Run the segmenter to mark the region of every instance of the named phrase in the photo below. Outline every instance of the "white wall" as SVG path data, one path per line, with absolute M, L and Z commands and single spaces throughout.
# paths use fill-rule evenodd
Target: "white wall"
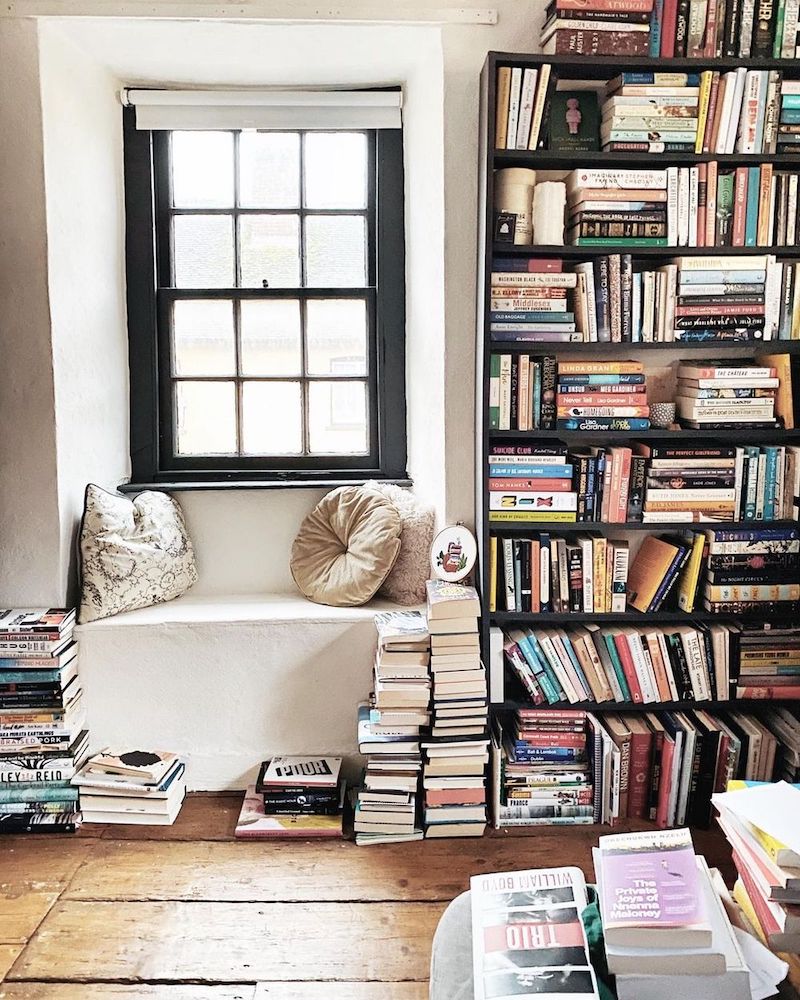
M 34 21 L 0 20 L 0 251 L 0 469 L 0 600 L 5 605 L 46 603 L 63 598 L 61 581 L 60 518 L 56 489 L 57 475 L 54 410 L 54 385 L 47 278 L 47 250 L 37 29 Z
M 48 266 L 55 400 L 62 591 L 75 594 L 75 531 L 82 511 L 85 483 L 97 481 L 114 486 L 128 477 L 128 358 L 124 263 L 124 207 L 122 157 L 122 132 L 117 79 L 50 24 L 41 23 L 39 50 L 48 241 Z

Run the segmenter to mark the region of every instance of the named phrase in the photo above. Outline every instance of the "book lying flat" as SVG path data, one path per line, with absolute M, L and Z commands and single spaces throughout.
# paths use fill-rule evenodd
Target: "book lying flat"
M 319 815 L 266 815 L 262 796 L 257 794 L 254 785 L 250 785 L 246 790 L 240 815 L 235 830 L 235 838 L 242 839 L 304 838 L 342 837 L 342 815 L 329 816 Z M 344 796 L 344 785 L 342 785 L 341 802 Z

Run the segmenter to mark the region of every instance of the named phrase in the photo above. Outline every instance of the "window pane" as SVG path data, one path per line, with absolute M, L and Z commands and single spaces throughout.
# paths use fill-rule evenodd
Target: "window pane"
M 298 382 L 244 382 L 243 387 L 243 453 L 250 455 L 279 455 L 300 454 L 302 449 L 301 390 Z
M 273 133 L 241 132 L 239 147 L 240 179 L 239 201 L 242 207 L 253 208 L 297 208 L 300 204 L 299 133 Z
M 312 454 L 363 454 L 367 452 L 366 386 L 364 382 L 311 382 L 308 387 L 309 397 L 309 446 Z
M 183 376 L 190 375 L 234 375 L 236 370 L 233 316 L 233 302 L 224 300 L 183 300 L 175 302 L 173 318 L 173 356 L 174 374 Z
M 299 218 L 293 215 L 267 216 L 241 216 L 239 224 L 241 287 L 299 287 L 300 281 Z
M 248 301 L 241 301 L 241 361 L 243 373 L 251 375 L 298 375 L 302 373 L 300 306 L 299 300 Z
M 367 193 L 367 142 L 364 133 L 308 133 L 305 137 L 305 204 L 307 208 L 362 209 L 366 207 Z
M 363 300 L 335 300 L 308 300 L 306 308 L 307 330 L 307 368 L 309 374 L 367 375 L 367 327 L 366 304 Z
M 231 382 L 177 382 L 176 387 L 177 419 L 177 453 L 181 455 L 223 455 L 236 453 L 236 421 L 235 384 Z
M 209 287 L 234 287 L 234 262 L 232 217 L 225 215 L 179 215 L 174 217 L 174 281 L 176 287 L 204 288 Z
M 221 208 L 232 207 L 234 202 L 234 182 L 233 134 L 229 132 L 176 131 L 172 133 L 172 179 L 173 205 L 180 208 Z
M 309 287 L 364 287 L 366 283 L 366 231 L 364 218 L 360 216 L 308 216 L 306 220 L 305 239 L 306 263 L 306 282 Z

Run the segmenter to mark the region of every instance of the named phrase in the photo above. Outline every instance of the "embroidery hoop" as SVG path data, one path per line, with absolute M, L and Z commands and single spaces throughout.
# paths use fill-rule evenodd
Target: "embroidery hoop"
M 477 543 L 474 535 L 462 522 L 439 530 L 433 541 L 430 551 L 430 563 L 433 576 L 437 579 L 449 582 L 459 582 L 471 575 L 477 556 Z

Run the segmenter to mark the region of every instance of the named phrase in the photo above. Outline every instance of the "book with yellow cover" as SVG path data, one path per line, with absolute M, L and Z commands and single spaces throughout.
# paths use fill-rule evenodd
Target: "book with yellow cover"
M 689 612 L 693 611 L 699 578 L 702 567 L 705 542 L 705 535 L 701 532 L 689 532 L 686 541 L 691 543 L 691 552 L 685 568 L 681 574 L 678 584 L 678 603 L 681 610 Z
M 794 418 L 791 365 L 789 354 L 775 354 L 759 356 L 759 362 L 768 367 L 774 368 L 779 381 L 779 385 L 776 394 L 774 410 L 774 415 L 782 420 L 785 429 L 794 429 Z
M 628 603 L 641 612 L 647 612 L 651 607 L 662 585 L 665 581 L 682 551 L 679 546 L 656 536 L 647 536 L 642 543 L 639 550 L 630 567 L 627 586 Z
M 752 824 L 748 827 L 763 849 L 773 862 L 779 866 L 796 868 L 800 867 L 800 855 L 776 838 Z M 726 791 L 739 791 L 763 783 L 744 780 L 732 780 L 727 783 Z
M 627 360 L 625 361 L 559 361 L 558 366 L 559 375 L 608 374 L 641 374 L 643 370 L 642 362 Z
M 497 536 L 491 536 L 489 540 L 489 563 L 490 575 L 489 598 L 489 611 L 493 612 L 497 610 L 497 604 L 496 600 L 497 590 Z

